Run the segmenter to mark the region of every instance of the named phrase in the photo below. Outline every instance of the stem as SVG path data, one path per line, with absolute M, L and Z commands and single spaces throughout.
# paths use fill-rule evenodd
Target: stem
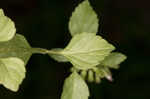
M 32 48 L 32 53 L 35 54 L 59 54 L 60 55 L 61 54 L 60 51 L 50 50 L 45 49 L 41 48 Z
M 32 48 L 32 53 L 35 54 L 47 54 L 48 50 L 47 49 L 39 48 Z
M 60 55 L 63 54 L 59 51 L 49 50 L 47 50 L 48 52 L 46 53 L 51 54 L 56 54 Z

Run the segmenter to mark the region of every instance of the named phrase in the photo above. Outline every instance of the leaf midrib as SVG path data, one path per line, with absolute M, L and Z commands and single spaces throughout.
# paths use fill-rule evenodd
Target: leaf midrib
M 78 54 L 85 54 L 94 52 L 104 50 L 110 50 L 112 48 L 102 48 L 104 49 L 100 49 L 89 51 L 80 51 L 76 52 L 78 51 L 74 52 L 69 50 L 65 51 L 60 52 L 65 55 L 69 55 Z M 101 55 L 105 55 L 103 54 L 101 54 Z M 99 55 L 100 55 L 100 54 L 99 54 Z

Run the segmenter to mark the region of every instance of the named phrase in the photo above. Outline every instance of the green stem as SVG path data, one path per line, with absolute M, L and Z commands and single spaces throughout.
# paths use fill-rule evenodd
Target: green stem
M 46 53 L 51 54 L 56 54 L 61 55 L 62 53 L 60 51 L 48 50 L 48 52 Z
M 35 54 L 60 54 L 58 55 L 62 54 L 58 51 L 53 50 L 49 50 L 41 48 L 32 48 L 32 53 Z
M 32 48 L 32 53 L 35 54 L 47 54 L 48 50 L 47 49 L 39 48 Z

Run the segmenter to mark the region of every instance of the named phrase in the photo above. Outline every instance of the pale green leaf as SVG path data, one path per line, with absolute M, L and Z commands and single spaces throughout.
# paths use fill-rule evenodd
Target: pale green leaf
M 17 57 L 23 60 L 25 63 L 25 65 L 32 54 L 30 45 L 29 45 L 24 36 L 17 34 L 16 34 L 14 38 L 6 42 L 0 42 L 0 58 L 15 57 Z
M 102 61 L 101 65 L 108 66 L 108 67 L 117 69 L 118 68 L 120 63 L 122 62 L 127 58 L 124 54 L 116 52 L 114 52 L 112 53 L 108 56 Z
M 80 33 L 82 34 L 78 34 L 72 38 L 72 39 L 68 45 L 64 50 L 63 52 L 62 50 L 62 53 L 76 68 L 81 69 L 89 69 L 97 65 L 107 56 L 108 56 L 111 51 L 115 49 L 114 46 L 113 46 L 110 44 L 100 36 L 94 35 L 96 34 L 88 33 Z
M 49 54 L 50 57 L 59 62 L 68 62 L 68 60 L 65 56 L 58 54 Z M 61 48 L 57 48 L 50 50 L 52 51 L 59 52 L 64 50 Z
M 13 38 L 15 34 L 16 30 L 14 22 L 9 18 L 8 17 L 4 15 L 4 13 L 2 9 L 0 9 L 0 42 L 5 41 L 7 41 Z
M 11 58 L 0 58 L 0 84 L 1 84 L 7 88 L 13 91 L 17 91 L 19 88 L 19 86 L 22 82 L 25 77 L 25 73 L 26 71 L 24 65 L 24 63 L 21 59 L 13 57 L 9 57 Z
M 88 99 L 89 95 L 89 91 L 88 87 L 85 82 L 79 74 L 75 72 L 73 72 L 65 81 L 63 89 L 63 93 L 62 94 L 61 99 Z
M 72 18 L 71 16 L 69 24 L 69 29 L 71 33 L 72 37 L 73 36 L 77 34 L 85 32 L 90 33 L 94 33 L 96 34 L 98 30 L 98 25 L 99 27 L 98 23 L 98 19 L 96 14 L 90 4 L 88 0 L 83 1 L 81 4 L 79 4 L 78 8 L 77 6 L 75 10 L 72 14 Z

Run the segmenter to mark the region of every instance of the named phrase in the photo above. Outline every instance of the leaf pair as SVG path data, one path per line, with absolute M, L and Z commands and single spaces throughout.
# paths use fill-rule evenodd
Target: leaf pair
M 50 53 L 51 57 L 60 62 L 66 62 L 70 61 L 76 69 L 85 70 L 91 69 L 96 66 L 100 64 L 108 65 L 109 66 L 116 63 L 114 60 L 117 58 L 118 61 L 122 62 L 124 59 L 125 58 L 121 59 L 120 57 L 121 53 L 110 54 L 115 48 L 114 46 L 110 44 L 100 36 L 96 35 L 98 28 L 98 19 L 96 14 L 90 5 L 89 1 L 87 0 L 86 0 L 79 4 L 79 5 L 72 14 L 71 19 L 70 17 L 69 28 L 70 32 L 73 37 L 68 45 L 65 49 L 55 49 L 55 51 L 59 51 L 60 54 L 59 55 L 51 54 Z M 107 56 L 108 56 L 106 59 L 104 58 Z M 111 61 L 112 63 L 110 64 L 109 64 Z M 113 62 L 114 61 L 114 63 Z
M 22 81 L 25 77 L 25 71 L 26 73 L 25 66 L 25 65 L 27 62 L 32 53 L 28 50 L 31 48 L 30 46 L 24 37 L 18 34 L 14 34 L 16 33 L 16 29 L 13 21 L 6 16 L 4 14 L 2 9 L 0 9 L 0 84 L 4 85 L 7 88 L 13 91 L 17 91 L 19 87 L 19 86 L 22 82 Z
M 96 34 L 98 30 L 98 19 L 96 14 L 90 5 L 89 1 L 87 0 L 86 0 L 80 4 L 75 10 L 72 14 L 72 17 L 70 18 L 69 27 L 70 32 L 73 37 L 68 45 L 64 50 L 60 51 L 62 56 L 64 56 L 60 58 L 64 58 L 72 63 L 74 67 L 75 68 L 79 70 L 85 71 L 89 69 L 91 69 L 97 66 L 100 62 L 104 60 L 104 58 L 110 54 L 110 52 L 114 50 L 115 48 L 114 46 L 110 44 L 100 36 L 96 35 Z M 74 71 L 65 81 L 65 82 L 61 99 L 88 99 L 89 95 L 89 90 L 85 82 L 79 74 Z M 55 56 L 55 60 L 60 61 L 62 60 L 58 57 L 56 57 Z M 92 78 L 91 73 L 93 72 L 89 72 L 89 79 L 91 79 Z M 87 75 L 86 72 L 82 72 L 85 77 Z
M 109 68 L 117 68 L 120 63 L 126 59 L 126 58 L 127 57 L 120 53 L 111 53 L 115 48 L 114 46 L 110 44 L 100 36 L 96 35 L 96 34 L 98 30 L 98 19 L 96 14 L 90 5 L 89 1 L 85 0 L 80 4 L 79 5 L 72 14 L 69 24 L 69 29 L 72 36 L 73 37 L 67 47 L 63 50 L 63 49 L 58 51 L 60 52 L 62 56 L 59 55 L 59 58 L 57 55 L 53 58 L 58 61 L 61 62 L 66 62 L 70 61 L 75 69 L 79 70 L 81 74 L 80 75 L 74 71 L 73 72 L 65 81 L 65 82 L 61 99 L 88 99 L 89 95 L 89 91 L 84 81 L 81 77 L 86 78 L 91 82 L 96 81 L 98 84 L 102 78 L 106 77 L 107 79 L 111 80 L 111 75 Z
M 92 68 L 100 63 L 105 57 L 109 55 L 109 53 L 115 49 L 115 47 L 114 46 L 110 44 L 100 36 L 96 35 L 96 34 L 98 30 L 98 19 L 96 14 L 90 4 L 88 0 L 86 0 L 80 4 L 75 10 L 72 14 L 72 17 L 70 18 L 69 27 L 70 32 L 73 37 L 68 45 L 65 49 L 61 51 L 62 56 L 58 55 L 52 55 L 53 58 L 58 61 L 66 62 L 66 60 L 70 61 L 73 65 L 75 67 L 78 69 L 86 70 Z

